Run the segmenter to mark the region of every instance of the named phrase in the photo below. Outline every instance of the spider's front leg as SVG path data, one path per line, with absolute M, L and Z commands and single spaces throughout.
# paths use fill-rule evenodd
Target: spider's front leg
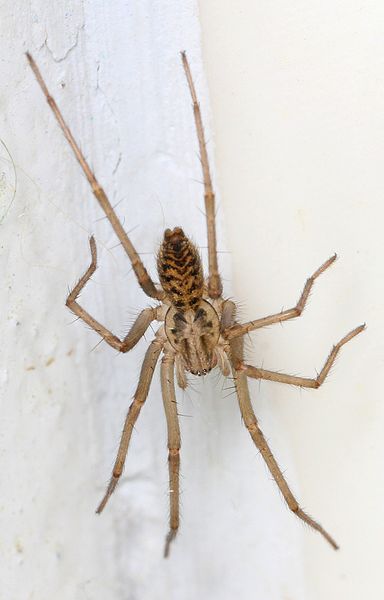
M 331 266 L 338 256 L 336 254 L 331 257 L 312 274 L 307 280 L 302 293 L 297 303 L 294 307 L 269 316 L 242 324 L 236 324 L 226 329 L 223 334 L 228 340 L 244 335 L 249 332 L 269 325 L 301 316 L 306 304 L 309 295 L 315 281 L 323 272 Z
M 102 337 L 108 344 L 117 350 L 124 353 L 129 351 L 140 339 L 144 334 L 151 322 L 157 318 L 157 308 L 149 308 L 145 309 L 140 313 L 126 337 L 121 340 L 96 320 L 84 309 L 78 304 L 77 299 L 80 293 L 96 270 L 97 266 L 97 252 L 95 240 L 93 236 L 89 239 L 91 254 L 91 264 L 85 273 L 67 297 L 66 304 L 74 314 L 80 318 Z
M 335 550 L 339 548 L 337 544 L 330 534 L 316 521 L 303 511 L 289 487 L 280 468 L 277 463 L 259 425 L 252 407 L 249 393 L 246 373 L 242 370 L 238 370 L 233 366 L 233 371 L 240 410 L 244 422 L 256 447 L 259 451 L 276 483 L 282 493 L 287 504 L 291 511 L 295 514 L 303 521 L 322 535 Z M 236 361 L 242 360 L 243 346 L 242 340 L 234 340 L 231 345 L 231 352 L 233 365 Z
M 168 557 L 171 543 L 175 538 L 179 527 L 179 480 L 180 458 L 180 431 L 178 419 L 174 380 L 174 358 L 172 353 L 166 353 L 162 359 L 161 368 L 161 383 L 163 400 L 167 423 L 168 437 L 168 457 L 169 479 L 170 511 L 170 529 L 166 539 L 164 551 L 164 557 Z
M 109 498 L 112 494 L 122 474 L 129 445 L 133 428 L 147 397 L 158 358 L 163 347 L 163 339 L 158 335 L 151 343 L 147 351 L 142 365 L 138 384 L 135 392 L 133 401 L 130 406 L 128 412 L 124 425 L 119 447 L 111 478 L 105 494 L 96 511 L 98 514 L 102 512 Z

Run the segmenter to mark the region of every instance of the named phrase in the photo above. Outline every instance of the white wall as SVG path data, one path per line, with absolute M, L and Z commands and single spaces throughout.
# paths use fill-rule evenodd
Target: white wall
M 336 250 L 340 260 L 316 285 L 303 319 L 255 334 L 252 361 L 267 368 L 310 376 L 319 370 L 332 344 L 353 327 L 366 320 L 369 329 L 344 348 L 324 388 L 306 392 L 275 384 L 261 384 L 259 397 L 255 388 L 255 406 L 282 464 L 287 467 L 286 457 L 281 450 L 281 430 L 294 455 L 298 491 L 304 506 L 334 534 L 342 549 L 336 554 L 308 530 L 302 531 L 305 575 L 305 598 L 312 600 L 378 598 L 383 596 L 382 562 L 384 469 L 382 380 L 384 327 L 382 305 L 383 293 L 384 35 L 384 8 L 382 2 L 312 1 L 231 3 L 212 0 L 200 3 L 203 36 L 203 55 L 208 79 L 215 136 L 215 160 L 226 220 L 228 247 L 232 250 L 234 293 L 244 307 L 244 317 L 257 317 L 295 304 L 306 277 Z M 291 467 L 285 473 L 292 478 Z
M 1 225 L 1 333 L 0 522 L 0 579 L 4 598 L 116 599 L 305 599 L 378 597 L 380 591 L 379 566 L 382 532 L 383 453 L 380 441 L 382 418 L 380 371 L 382 351 L 381 187 L 383 67 L 381 4 L 279 3 L 201 3 L 204 54 L 211 99 L 212 131 L 200 51 L 199 23 L 196 2 L 58 2 L 52 7 L 36 0 L 33 4 L 3 2 L 1 9 L 1 133 L 16 165 L 17 194 Z M 189 97 L 177 53 L 187 49 L 204 110 L 208 139 L 215 139 L 221 204 L 218 212 L 228 233 L 227 244 L 220 226 L 220 249 L 227 290 L 239 300 L 244 318 L 266 314 L 295 302 L 307 275 L 336 249 L 340 262 L 318 282 L 304 318 L 253 336 L 255 363 L 308 376 L 319 369 L 332 343 L 360 321 L 368 321 L 368 332 L 345 348 L 324 390 L 306 392 L 271 384 L 253 385 L 255 406 L 265 432 L 289 480 L 305 507 L 333 533 L 343 548 L 337 555 L 289 513 L 244 430 L 232 392 L 214 375 L 180 398 L 182 433 L 182 527 L 169 562 L 161 559 L 168 512 L 165 426 L 157 378 L 132 440 L 125 477 L 102 517 L 93 514 L 110 473 L 124 416 L 135 386 L 146 341 L 127 356 L 119 356 L 103 343 L 91 352 L 99 339 L 81 323 L 74 324 L 63 304 L 67 290 L 89 263 L 87 235 L 96 233 L 101 267 L 81 299 L 94 315 L 118 333 L 124 333 L 138 311 L 149 302 L 137 288 L 129 266 L 102 216 L 22 56 L 27 48 L 33 53 L 76 135 L 152 272 L 153 255 L 165 227 L 182 224 L 203 248 L 205 240 L 200 173 Z M 13 170 L 3 149 L 0 164 L 1 218 L 12 196 Z M 229 265 L 232 260 L 234 274 L 232 288 Z
M 1 307 L 0 548 L 1 595 L 8 599 L 174 599 L 281 598 L 283 593 L 303 599 L 299 553 L 300 526 L 284 507 L 242 424 L 232 391 L 217 375 L 195 383 L 180 401 L 183 441 L 182 470 L 182 529 L 168 562 L 161 557 L 168 518 L 166 430 L 157 378 L 132 440 L 125 476 L 102 517 L 93 514 L 110 474 L 125 413 L 134 390 L 147 341 L 126 356 L 119 356 L 104 344 L 96 346 L 99 338 L 81 323 L 75 323 L 64 305 L 67 290 L 83 272 L 89 262 L 88 235 L 96 233 L 101 266 L 80 299 L 92 314 L 116 332 L 123 335 L 139 310 L 149 302 L 138 289 L 128 263 L 99 209 L 26 63 L 24 51 L 32 52 L 93 168 L 101 179 L 143 258 L 154 273 L 154 254 L 166 226 L 183 225 L 202 248 L 206 245 L 200 170 L 190 102 L 178 52 L 187 49 L 204 109 L 208 138 L 212 139 L 208 120 L 209 110 L 200 53 L 199 25 L 196 2 L 57 2 L 52 5 L 36 0 L 33 4 L 4 2 L 1 7 L 1 60 L 0 64 L 1 134 L 16 165 L 16 196 L 7 214 L 14 184 L 13 170 L 4 149 L 1 164 Z M 295 474 L 282 432 L 273 438 L 294 482 Z M 221 254 L 221 266 L 230 294 L 229 255 Z M 220 251 L 227 248 L 219 227 Z M 273 431 L 273 414 L 263 419 Z

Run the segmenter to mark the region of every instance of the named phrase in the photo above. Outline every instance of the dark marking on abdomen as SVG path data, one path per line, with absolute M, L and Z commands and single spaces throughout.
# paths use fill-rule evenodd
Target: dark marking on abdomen
M 164 291 L 172 304 L 181 310 L 186 310 L 195 308 L 200 301 L 203 295 L 203 288 L 204 282 L 201 261 L 197 248 L 185 235 L 182 228 L 178 227 L 173 230 L 167 229 L 164 233 L 164 239 L 159 251 L 157 259 L 157 265 L 160 281 Z

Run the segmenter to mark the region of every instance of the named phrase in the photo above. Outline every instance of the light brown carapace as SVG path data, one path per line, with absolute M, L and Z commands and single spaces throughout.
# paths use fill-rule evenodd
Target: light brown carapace
M 136 391 L 127 415 L 111 479 L 105 494 L 97 509 L 98 514 L 102 511 L 115 488 L 122 473 L 133 428 L 147 397 L 155 367 L 161 354 L 161 386 L 168 431 L 169 494 L 170 498 L 170 527 L 165 546 L 165 557 L 169 554 L 170 544 L 175 537 L 179 526 L 179 494 L 180 436 L 174 380 L 174 373 L 180 387 L 184 388 L 188 385 L 187 374 L 204 375 L 217 366 L 225 376 L 233 375 L 240 411 L 245 425 L 292 512 L 323 536 L 335 550 L 339 546 L 321 525 L 302 510 L 290 489 L 259 427 L 250 399 L 247 378 L 263 379 L 302 387 L 317 388 L 323 383 L 341 347 L 363 330 L 364 325 L 355 328 L 333 347 L 317 378 L 304 378 L 266 370 L 245 364 L 243 356 L 243 336 L 259 328 L 301 316 L 314 282 L 336 259 L 335 254 L 308 278 L 297 304 L 292 308 L 242 324 L 237 323 L 234 302 L 223 297 L 221 279 L 218 269 L 215 220 L 215 200 L 210 173 L 200 109 L 186 54 L 182 53 L 182 62 L 192 100 L 204 182 L 204 195 L 208 243 L 208 277 L 205 281 L 198 251 L 180 227 L 166 231 L 158 256 L 158 272 L 161 286 L 155 285 L 123 228 L 105 193 L 85 160 L 54 99 L 50 94 L 33 58 L 27 53 L 29 63 L 46 98 L 89 182 L 93 192 L 127 254 L 140 286 L 147 295 L 158 303 L 142 311 L 126 336 L 121 340 L 96 320 L 77 302 L 78 296 L 96 269 L 97 257 L 95 239 L 90 238 L 91 260 L 90 266 L 69 295 L 66 304 L 74 313 L 93 329 L 111 346 L 121 352 L 127 352 L 138 342 L 153 321 L 157 320 L 161 324 L 145 355 Z

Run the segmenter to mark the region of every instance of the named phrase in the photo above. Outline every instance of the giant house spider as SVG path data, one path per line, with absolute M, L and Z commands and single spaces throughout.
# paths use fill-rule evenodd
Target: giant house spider
M 208 278 L 204 278 L 202 265 L 198 250 L 180 227 L 165 230 L 164 237 L 157 256 L 157 268 L 161 285 L 155 285 L 111 205 L 106 194 L 90 168 L 46 85 L 32 56 L 27 52 L 27 58 L 39 84 L 92 189 L 93 193 L 111 224 L 131 263 L 138 282 L 142 289 L 157 305 L 142 311 L 125 337 L 121 340 L 91 316 L 77 301 L 80 293 L 97 268 L 97 254 L 95 239 L 90 237 L 91 264 L 67 297 L 66 304 L 70 310 L 94 330 L 113 348 L 124 354 L 132 349 L 143 336 L 153 320 L 161 324 L 146 352 L 133 400 L 129 408 L 109 485 L 97 509 L 97 513 L 101 513 L 115 489 L 123 471 L 132 431 L 147 397 L 156 365 L 161 355 L 160 377 L 164 409 L 167 421 L 170 513 L 169 533 L 166 538 L 164 555 L 169 556 L 170 545 L 179 528 L 179 494 L 180 436 L 174 380 L 176 374 L 177 385 L 184 390 L 187 386 L 187 372 L 201 377 L 217 367 L 225 377 L 233 376 L 242 419 L 291 511 L 325 538 L 334 549 L 338 549 L 338 545 L 328 532 L 300 507 L 275 459 L 261 430 L 251 404 L 247 378 L 261 379 L 309 388 L 319 388 L 326 378 L 342 346 L 364 330 L 364 325 L 355 328 L 338 342 L 331 350 L 317 378 L 305 378 L 271 371 L 246 364 L 243 357 L 243 337 L 251 331 L 301 316 L 315 280 L 335 262 L 336 254 L 323 263 L 307 280 L 296 306 L 278 313 L 244 323 L 237 323 L 235 302 L 224 297 L 216 251 L 215 198 L 211 178 L 201 113 L 186 53 L 182 51 L 181 59 L 191 96 L 204 182 L 204 196 L 208 245 Z

